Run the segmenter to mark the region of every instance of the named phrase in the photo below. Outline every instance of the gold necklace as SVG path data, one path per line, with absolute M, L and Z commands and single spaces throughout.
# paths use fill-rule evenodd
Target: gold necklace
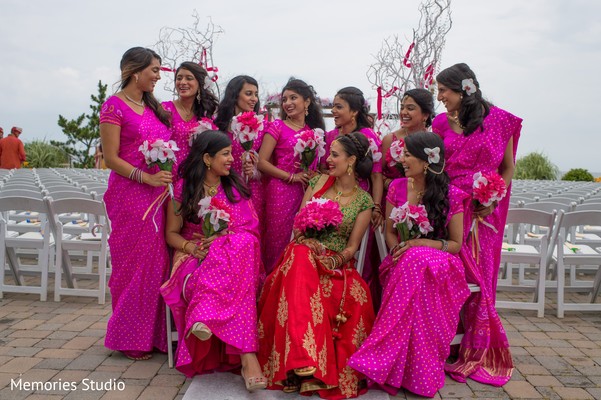
M 304 128 L 305 125 L 298 124 L 294 122 L 291 118 L 287 117 L 286 116 L 286 121 L 294 128 L 296 128 L 296 130 L 300 130 L 300 129 Z
M 456 112 L 452 114 L 447 113 L 453 122 L 462 130 L 466 129 L 465 128 L 460 122 L 458 117 L 458 113 Z
M 351 191 L 344 194 L 340 188 L 339 190 L 336 184 L 334 184 L 334 189 L 336 193 L 336 195 L 333 199 L 337 202 L 339 202 L 341 197 L 349 197 L 353 195 L 357 191 L 358 187 L 356 184 Z
M 217 192 L 220 182 L 214 185 L 210 185 L 205 182 L 203 182 L 203 185 L 207 188 L 207 194 L 211 197 L 215 196 Z
M 140 102 L 134 100 L 130 97 L 123 91 L 122 92 L 126 99 L 133 103 L 133 104 L 137 105 L 141 107 L 145 107 L 144 101 L 143 100 L 143 96 L 142 98 L 140 101 Z
M 187 110 L 185 109 L 181 100 L 178 100 L 179 108 L 181 110 L 184 112 L 186 120 L 187 119 L 189 119 L 192 115 L 193 109 L 192 111 L 193 106 L 190 110 Z
M 412 189 L 415 190 L 417 199 L 418 202 L 420 202 L 423 197 L 425 193 L 425 189 L 420 191 L 415 189 L 414 180 L 413 178 L 408 178 L 410 179 L 409 182 L 411 186 Z

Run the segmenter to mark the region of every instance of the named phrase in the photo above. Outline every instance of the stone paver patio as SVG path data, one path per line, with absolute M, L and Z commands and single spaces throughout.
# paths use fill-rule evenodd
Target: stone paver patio
M 173 369 L 168 368 L 166 355 L 156 353 L 151 360 L 134 362 L 103 347 L 106 324 L 111 308 L 110 303 L 99 305 L 91 298 L 64 297 L 61 302 L 40 302 L 37 295 L 6 293 L 0 303 L 0 399 L 162 399 L 202 399 L 267 398 L 260 394 L 231 397 L 195 390 L 185 393 L 192 381 Z M 502 388 L 489 387 L 469 380 L 467 384 L 459 384 L 447 378 L 447 383 L 435 398 L 445 399 L 466 398 L 491 399 L 601 399 L 601 312 L 569 312 L 564 319 L 557 319 L 551 306 L 547 306 L 546 318 L 537 318 L 534 311 L 501 310 L 500 314 L 508 334 L 516 367 L 512 380 Z M 410 393 L 402 392 L 394 398 L 407 399 L 420 398 Z M 231 384 L 242 385 L 239 377 L 232 375 Z M 281 394 L 277 398 L 291 399 L 295 396 Z M 554 295 L 550 295 L 548 304 L 552 304 Z

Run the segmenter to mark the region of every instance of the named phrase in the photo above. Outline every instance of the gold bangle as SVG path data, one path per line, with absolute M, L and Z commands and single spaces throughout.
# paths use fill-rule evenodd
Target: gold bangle
M 186 250 L 186 246 L 191 242 L 188 240 L 184 240 L 183 244 L 182 242 L 181 250 L 182 252 L 187 254 Z

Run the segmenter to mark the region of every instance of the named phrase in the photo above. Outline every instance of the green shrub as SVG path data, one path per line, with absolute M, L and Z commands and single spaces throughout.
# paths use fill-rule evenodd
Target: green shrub
M 562 180 L 567 181 L 588 181 L 592 182 L 595 180 L 593 176 L 588 170 L 580 168 L 570 169 L 564 176 L 563 174 Z
M 517 160 L 516 167 L 513 179 L 545 180 L 556 180 L 559 174 L 559 170 L 557 166 L 552 163 L 546 156 L 538 152 L 533 152 Z
M 26 155 L 27 167 L 32 168 L 45 168 L 67 166 L 69 165 L 69 157 L 63 150 L 45 141 L 37 140 L 24 144 Z

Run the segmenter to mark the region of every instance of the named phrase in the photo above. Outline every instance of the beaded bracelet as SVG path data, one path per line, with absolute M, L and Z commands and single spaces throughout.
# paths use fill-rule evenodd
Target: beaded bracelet
M 438 239 L 442 244 L 442 246 L 441 251 L 446 252 L 448 251 L 448 241 L 444 239 Z

